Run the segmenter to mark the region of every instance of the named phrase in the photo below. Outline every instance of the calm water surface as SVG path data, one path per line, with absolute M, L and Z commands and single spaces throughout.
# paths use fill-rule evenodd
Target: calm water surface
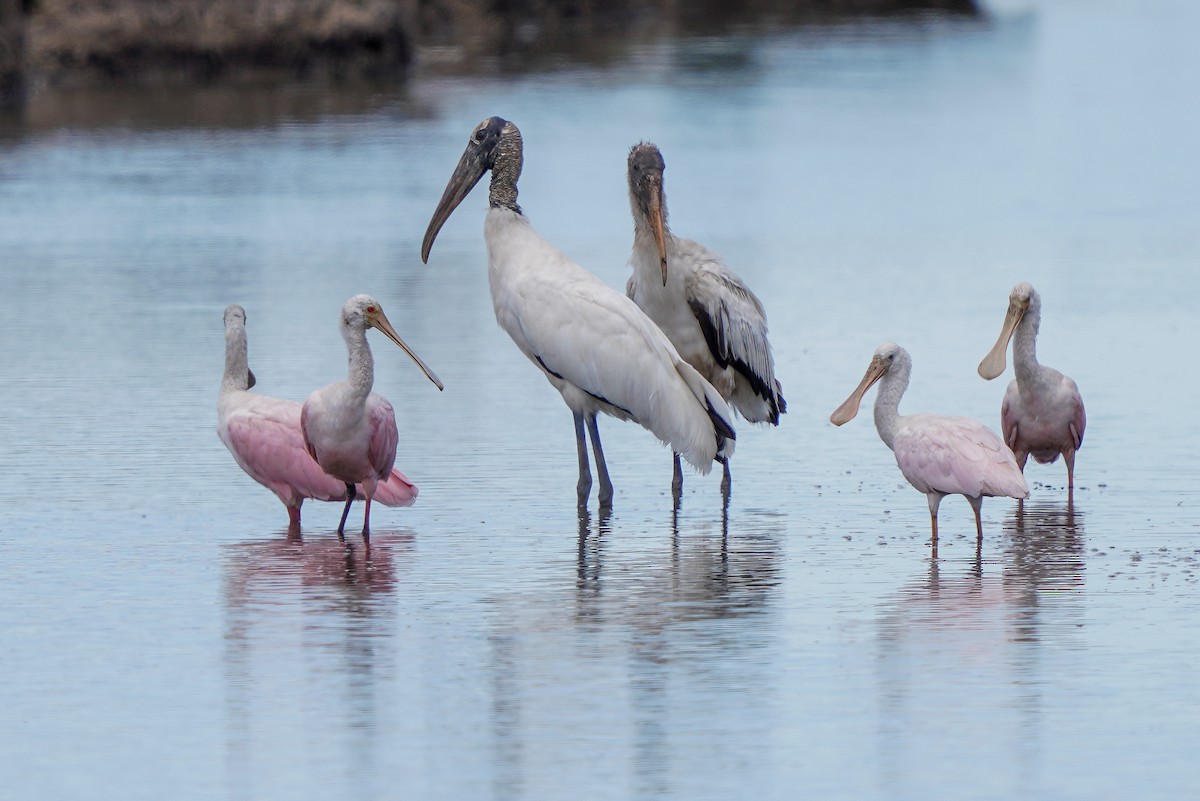
M 1200 8 L 1190 2 L 998 4 L 985 20 L 888 22 L 636 44 L 618 64 L 520 76 L 417 80 L 403 91 L 107 93 L 43 98 L 0 138 L 0 464 L 7 479 L 0 487 L 0 774 L 7 798 L 268 799 L 1191 798 L 1200 793 L 1194 750 L 1200 731 L 1200 525 L 1195 415 L 1198 276 Z M 639 427 L 602 421 L 617 496 L 612 517 L 576 517 L 571 416 L 493 321 L 481 232 L 486 193 L 477 190 L 443 230 L 428 267 L 419 262 L 420 236 L 473 124 L 493 113 L 516 120 L 527 140 L 521 204 L 542 233 L 613 286 L 624 286 L 631 235 L 623 162 L 631 143 L 651 138 L 664 149 L 673 228 L 721 251 L 766 301 L 789 413 L 777 431 L 741 426 L 730 509 L 722 513 L 717 477 L 688 477 L 681 513 L 671 515 L 669 454 Z M 336 315 L 343 299 L 363 290 L 379 296 L 397 328 L 446 381 L 441 395 L 382 337 L 374 338 L 379 389 L 395 403 L 402 428 L 399 465 L 422 489 L 416 507 L 376 511 L 372 549 L 336 540 L 337 505 L 307 504 L 302 537 L 288 538 L 283 507 L 237 468 L 214 434 L 226 303 L 248 308 L 251 362 L 263 393 L 298 399 L 345 371 Z M 1030 465 L 1030 501 L 989 500 L 980 552 L 963 499 L 943 503 L 940 558 L 931 559 L 925 499 L 905 484 L 866 413 L 840 430 L 826 422 L 883 340 L 909 348 L 916 366 L 904 409 L 973 415 L 995 426 L 1006 381 L 982 382 L 974 368 L 996 337 L 1011 285 L 1023 279 L 1044 295 L 1040 357 L 1078 380 L 1090 411 L 1074 503 L 1067 504 L 1064 468 Z

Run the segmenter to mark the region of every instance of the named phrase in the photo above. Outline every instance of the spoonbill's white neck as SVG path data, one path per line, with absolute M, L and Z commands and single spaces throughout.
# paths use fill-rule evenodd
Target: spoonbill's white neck
M 1027 381 L 1033 380 L 1039 366 L 1036 354 L 1036 340 L 1040 325 L 1040 300 L 1035 296 L 1031 297 L 1029 306 L 1016 328 L 1013 339 L 1013 353 L 1014 369 L 1020 379 Z
M 891 366 L 878 383 L 877 396 L 874 406 L 874 419 L 879 436 L 889 449 L 894 449 L 894 441 L 900 422 L 898 407 L 901 399 L 908 386 L 911 372 L 911 362 L 906 353 L 900 352 Z
M 364 400 L 372 392 L 374 372 L 373 357 L 366 336 L 366 328 L 361 325 L 342 324 L 342 334 L 347 346 L 348 354 L 348 374 L 347 383 L 353 396 Z
M 248 351 L 246 330 L 244 322 L 240 320 L 234 320 L 227 323 L 225 333 L 226 343 L 224 372 L 221 390 L 226 391 L 248 390 Z

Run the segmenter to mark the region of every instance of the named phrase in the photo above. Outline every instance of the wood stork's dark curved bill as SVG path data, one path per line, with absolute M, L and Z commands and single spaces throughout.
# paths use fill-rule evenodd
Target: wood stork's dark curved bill
M 373 313 L 369 311 L 366 316 L 369 324 L 383 333 L 403 350 L 418 366 L 432 383 L 440 390 L 444 389 L 443 383 L 424 362 L 402 339 L 393 328 L 386 316 L 380 308 L 376 307 L 377 311 Z
M 476 127 L 457 165 L 433 214 L 422 243 L 422 262 L 427 263 L 433 243 L 442 226 L 452 213 L 478 183 L 485 173 L 493 167 L 495 159 L 495 150 L 507 121 L 498 117 L 489 117 Z
M 652 178 L 649 184 L 650 197 L 648 199 L 649 220 L 653 231 L 660 258 L 660 264 L 663 286 L 667 284 L 668 265 L 664 229 L 664 224 L 662 206 L 662 179 L 660 174 L 656 179 Z
M 978 374 L 985 379 L 991 380 L 1002 374 L 1006 368 L 1006 356 L 1008 344 L 1016 329 L 1028 308 L 1028 299 L 1023 305 L 1016 299 L 1012 299 L 1009 305 L 998 340 L 993 347 L 980 363 L 978 367 Z
M 840 426 L 852 420 L 857 414 L 863 397 L 873 384 L 877 382 L 888 371 L 888 364 L 880 358 L 874 357 L 860 383 L 847 399 L 831 414 L 830 421 L 836 426 Z

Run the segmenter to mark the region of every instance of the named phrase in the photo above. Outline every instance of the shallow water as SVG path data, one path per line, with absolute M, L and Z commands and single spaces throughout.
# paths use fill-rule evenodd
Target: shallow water
M 206 92 L 43 100 L 0 138 L 1 465 L 0 566 L 0 771 L 9 795 L 24 798 L 796 798 L 1178 798 L 1195 796 L 1199 650 L 1197 438 L 1192 429 L 1200 258 L 1196 8 L 1190 3 L 997 4 L 985 20 L 882 22 L 634 45 L 619 64 L 521 76 L 417 80 L 407 88 L 334 97 Z M 779 430 L 740 426 L 732 502 L 723 514 L 716 475 L 687 477 L 681 513 L 670 511 L 670 456 L 640 427 L 601 421 L 617 495 L 612 517 L 576 517 L 571 419 L 558 397 L 495 325 L 484 270 L 483 191 L 477 189 L 442 230 L 428 267 L 418 260 L 422 231 L 474 123 L 492 113 L 516 120 L 527 142 L 521 204 L 542 233 L 613 286 L 623 286 L 631 236 L 623 160 L 631 143 L 651 138 L 663 148 L 673 229 L 719 250 L 765 300 L 789 412 Z M 440 395 L 398 351 L 376 336 L 377 388 L 395 403 L 401 426 L 400 466 L 422 489 L 414 508 L 375 510 L 372 549 L 336 539 L 338 504 L 306 504 L 302 538 L 288 538 L 281 504 L 242 474 L 214 435 L 225 304 L 245 305 L 258 391 L 298 399 L 345 370 L 336 316 L 343 299 L 363 290 L 378 295 L 395 326 L 446 382 Z M 944 501 L 939 559 L 931 559 L 925 500 L 905 483 L 865 412 L 840 430 L 826 422 L 885 339 L 909 348 L 915 372 L 903 409 L 973 415 L 996 427 L 1005 378 L 984 383 L 974 369 L 997 335 L 1010 287 L 1028 279 L 1044 296 L 1039 356 L 1079 381 L 1090 419 L 1070 505 L 1062 466 L 1029 466 L 1030 501 L 988 500 L 980 551 L 962 498 Z

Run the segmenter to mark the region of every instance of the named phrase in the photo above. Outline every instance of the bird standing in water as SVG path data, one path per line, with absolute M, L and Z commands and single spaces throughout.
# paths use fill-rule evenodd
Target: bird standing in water
M 1041 297 L 1028 282 L 1016 284 L 1010 294 L 1009 305 L 998 341 L 978 366 L 980 377 L 990 380 L 1005 372 L 1008 342 L 1012 339 L 1015 377 L 1009 384 L 1002 403 L 1001 420 L 1004 437 L 1023 473 L 1029 455 L 1040 463 L 1053 463 L 1062 454 L 1067 469 L 1069 494 L 1073 493 L 1073 476 L 1076 451 L 1081 447 L 1086 426 L 1086 414 L 1078 387 L 1074 381 L 1057 370 L 1039 363 L 1036 356 L 1036 341 L 1040 323 Z
M 702 374 L 741 415 L 750 422 L 777 425 L 787 406 L 775 373 L 771 348 L 768 340 L 766 313 L 760 300 L 720 256 L 697 242 L 675 236 L 668 227 L 664 185 L 665 162 L 657 145 L 643 142 L 633 147 L 628 156 L 627 175 L 634 226 L 634 244 L 630 261 L 634 271 L 627 284 L 627 294 L 662 329 L 682 357 Z M 678 454 L 674 454 L 673 489 L 677 499 L 681 493 L 683 480 Z M 723 460 L 723 492 L 728 493 L 731 481 L 728 460 Z
M 978 539 L 982 540 L 981 506 L 983 496 L 1003 496 L 1021 499 L 1028 497 L 1028 487 L 1012 453 L 991 429 L 971 418 L 927 414 L 899 415 L 898 404 L 908 385 L 911 372 L 911 359 L 905 348 L 886 342 L 877 349 L 860 384 L 829 418 L 834 425 L 841 426 L 855 417 L 864 394 L 875 382 L 881 382 L 873 410 L 879 438 L 893 451 L 898 466 L 909 483 L 927 496 L 931 519 L 932 541 L 936 550 L 938 535 L 938 509 L 942 498 L 949 494 L 964 494 L 974 511 Z
M 373 393 L 374 361 L 365 335 L 368 328 L 378 329 L 405 351 L 441 391 L 443 384 L 397 334 L 377 301 L 369 295 L 361 294 L 350 298 L 342 308 L 340 327 L 349 352 L 348 378 L 316 390 L 304 402 L 301 413 L 301 429 L 308 452 L 323 471 L 344 484 L 346 503 L 337 532 L 342 535 L 350 507 L 357 494 L 356 484 L 361 486 L 366 501 L 362 536 L 369 536 L 370 507 L 380 481 L 389 475 L 395 462 L 398 439 L 398 430 L 393 407 L 383 396 Z
M 521 134 L 512 122 L 493 116 L 477 125 L 432 217 L 422 244 L 422 260 L 427 262 L 434 241 L 443 224 L 487 171 L 492 173 L 485 223 L 489 281 L 497 322 L 560 393 L 574 416 L 579 472 L 577 487 L 578 506 L 585 508 L 592 484 L 585 435 L 590 436 L 600 485 L 600 508 L 611 508 L 613 489 L 604 459 L 596 418 L 598 412 L 639 423 L 705 474 L 716 458 L 726 459 L 733 451 L 735 437 L 730 409 L 717 390 L 681 357 L 662 331 L 629 298 L 612 289 L 552 246 L 535 231 L 517 203 L 517 181 L 522 169 L 523 149 Z
M 254 375 L 249 369 L 245 311 L 240 305 L 232 304 L 224 312 L 226 344 L 225 367 L 218 403 L 218 436 L 244 471 L 252 478 L 276 494 L 288 510 L 290 534 L 300 532 L 302 503 L 307 498 L 325 501 L 344 501 L 347 494 L 345 484 L 326 474 L 308 453 L 301 429 L 301 405 L 293 401 L 271 397 L 248 391 L 255 383 Z M 401 472 L 394 470 L 376 486 L 374 498 L 388 506 L 409 506 L 415 501 L 419 491 Z

